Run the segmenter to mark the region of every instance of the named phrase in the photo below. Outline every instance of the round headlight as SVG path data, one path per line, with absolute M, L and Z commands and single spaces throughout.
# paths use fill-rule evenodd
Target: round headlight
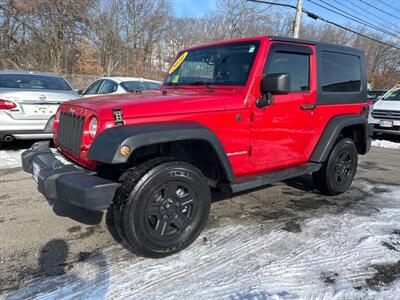
M 96 134 L 98 127 L 98 121 L 96 117 L 92 117 L 89 124 L 89 134 L 93 139 Z

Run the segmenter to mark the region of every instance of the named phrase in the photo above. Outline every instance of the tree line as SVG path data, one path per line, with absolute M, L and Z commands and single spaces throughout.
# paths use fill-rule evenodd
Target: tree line
M 273 35 L 291 36 L 294 16 L 294 11 L 278 9 L 272 6 L 250 3 L 244 0 L 221 0 L 217 2 L 217 8 L 207 15 L 198 18 L 184 17 L 176 17 L 173 13 L 171 1 L 167 0 L 0 0 L 0 69 L 35 70 L 53 72 L 62 74 L 105 75 L 125 75 L 160 79 L 164 76 L 169 64 L 174 58 L 177 51 L 189 46 L 211 41 L 268 34 Z M 369 78 L 373 88 L 389 88 L 400 81 L 400 51 L 327 24 L 316 22 L 303 22 L 301 33 L 302 38 L 347 45 L 364 49 L 367 57 Z M 370 31 L 363 27 L 353 28 L 377 39 L 392 42 L 381 35 Z

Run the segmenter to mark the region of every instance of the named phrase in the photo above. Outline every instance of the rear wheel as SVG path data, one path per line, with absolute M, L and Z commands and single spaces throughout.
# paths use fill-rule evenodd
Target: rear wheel
M 124 180 L 115 200 L 114 207 L 115 224 L 121 237 L 127 242 L 133 252 L 141 256 L 154 257 L 163 257 L 177 252 L 187 247 L 196 239 L 203 229 L 209 214 L 211 202 L 210 189 L 202 172 L 194 166 L 185 162 L 171 161 L 167 158 L 159 158 L 145 163 L 132 170 Z
M 347 191 L 352 183 L 356 172 L 358 160 L 357 150 L 353 140 L 349 138 L 344 138 L 339 140 L 332 150 L 326 162 L 324 162 L 320 170 L 314 173 L 313 174 L 313 179 L 316 186 L 320 191 L 322 193 L 328 195 L 337 195 Z

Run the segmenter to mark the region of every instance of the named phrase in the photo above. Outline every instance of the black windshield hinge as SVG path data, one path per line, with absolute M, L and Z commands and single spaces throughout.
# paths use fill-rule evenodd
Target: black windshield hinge
M 119 108 L 115 108 L 114 107 L 113 112 L 115 123 L 117 125 L 124 125 L 123 115 L 121 109 Z

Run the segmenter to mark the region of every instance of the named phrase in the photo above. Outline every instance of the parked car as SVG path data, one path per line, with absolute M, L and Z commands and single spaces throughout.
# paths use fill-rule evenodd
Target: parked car
M 53 138 L 52 125 L 50 120 L 55 114 L 60 104 L 66 101 L 81 98 L 72 88 L 68 82 L 61 77 L 53 74 L 34 72 L 10 71 L 0 71 L 0 142 L 9 142 L 15 139 L 40 139 Z
M 117 94 L 128 93 L 139 93 L 143 91 L 150 90 L 156 90 L 161 88 L 162 84 L 161 82 L 147 79 L 131 77 L 106 77 L 95 81 L 85 90 L 79 90 L 78 93 L 85 97 L 89 97 L 93 96 Z
M 393 88 L 386 93 L 383 97 L 374 104 L 373 109 L 370 114 L 369 123 L 373 124 L 374 128 L 374 133 L 379 134 L 383 134 L 400 135 L 400 85 Z
M 386 90 L 371 90 L 367 92 L 367 99 L 373 102 L 374 103 L 378 101 L 380 97 L 381 97 L 388 91 Z
M 248 191 L 274 182 L 312 173 L 317 188 L 325 195 L 338 195 L 348 190 L 356 173 L 358 156 L 369 152 L 371 129 L 367 122 L 369 103 L 366 99 L 367 89 L 366 65 L 364 52 L 358 49 L 297 39 L 265 36 L 212 43 L 183 50 L 169 70 L 161 91 L 141 94 L 125 94 L 73 101 L 61 105 L 54 124 L 56 153 L 50 152 L 48 142 L 39 142 L 22 154 L 23 169 L 33 175 L 41 192 L 53 203 L 61 202 L 92 211 L 111 210 L 117 231 L 132 251 L 142 256 L 163 257 L 184 249 L 198 237 L 205 225 L 210 211 L 211 190 L 234 193 Z M 57 155 L 69 157 L 74 163 L 65 165 L 56 159 Z

